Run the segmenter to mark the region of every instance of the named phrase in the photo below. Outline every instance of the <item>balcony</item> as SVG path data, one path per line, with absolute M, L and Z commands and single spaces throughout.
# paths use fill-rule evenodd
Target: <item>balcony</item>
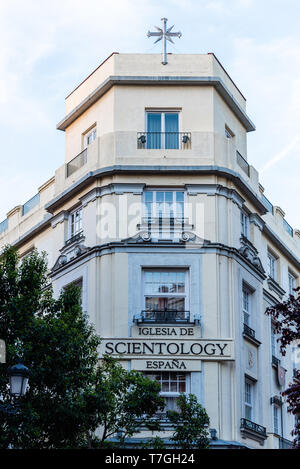
M 251 328 L 246 324 L 244 322 L 243 329 L 243 336 L 251 342 L 258 346 L 262 343 L 256 339 L 255 334 L 255 330 Z
M 191 132 L 137 132 L 137 148 L 140 149 L 172 149 L 170 150 L 178 149 L 182 150 L 187 149 L 191 149 Z
M 279 449 L 292 449 L 293 447 L 293 442 L 282 437 L 280 437 L 279 440 Z
M 87 149 L 85 149 L 69 162 L 66 166 L 66 177 L 68 177 L 70 176 L 76 171 L 87 163 Z
M 237 163 L 240 167 L 245 173 L 249 178 L 250 176 L 250 167 L 248 163 L 244 157 L 237 151 L 236 150 Z
M 242 434 L 245 438 L 247 437 L 258 441 L 262 446 L 264 441 L 267 437 L 266 428 L 247 419 L 243 418 L 241 420 L 241 424 L 240 429 Z
M 280 359 L 279 359 L 273 355 L 272 356 L 272 366 L 276 367 L 274 368 L 278 368 L 278 367 L 280 364 Z
M 82 239 L 83 235 L 83 230 L 79 232 L 74 235 L 67 240 L 65 242 L 65 246 L 68 246 L 76 242 L 77 242 Z
M 173 311 L 175 310 L 155 311 L 143 310 L 140 315 L 134 318 L 135 323 L 146 323 L 151 324 L 155 323 L 164 324 L 186 324 L 190 323 L 190 311 Z

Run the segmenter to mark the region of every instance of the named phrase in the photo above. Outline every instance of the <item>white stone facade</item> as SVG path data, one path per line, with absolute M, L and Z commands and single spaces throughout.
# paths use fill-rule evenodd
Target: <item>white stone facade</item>
M 55 295 L 70 282 L 76 281 L 82 286 L 82 307 L 103 339 L 100 352 L 119 356 L 125 367 L 142 371 L 159 380 L 167 407 L 174 408 L 178 392 L 193 392 L 210 415 L 210 428 L 216 430 L 217 438 L 211 444 L 222 447 L 280 448 L 290 439 L 293 420 L 280 396 L 284 384 L 279 385 L 278 370 L 285 370 L 285 385 L 291 381 L 297 358 L 289 351 L 285 357 L 281 357 L 269 317 L 264 314 L 266 307 L 284 299 L 291 288 L 299 285 L 300 261 L 300 233 L 289 226 L 280 207 L 273 207 L 264 196 L 257 172 L 247 161 L 247 132 L 256 129 L 246 113 L 246 100 L 214 55 L 169 55 L 167 65 L 162 65 L 160 55 L 114 53 L 66 98 L 66 116 L 57 126 L 66 133 L 66 161 L 40 189 L 37 196 L 27 204 L 15 207 L 0 225 L 0 246 L 10 243 L 17 246 L 21 256 L 36 248 L 47 252 Z M 137 438 L 152 435 L 142 430 Z M 169 431 L 166 425 L 164 437 L 168 437 Z

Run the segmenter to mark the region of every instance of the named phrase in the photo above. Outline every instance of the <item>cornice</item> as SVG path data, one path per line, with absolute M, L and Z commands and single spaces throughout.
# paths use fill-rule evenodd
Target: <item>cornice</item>
M 80 191 L 86 186 L 90 184 L 95 179 L 104 176 L 119 174 L 160 174 L 164 173 L 169 174 L 195 174 L 204 175 L 211 174 L 221 176 L 233 182 L 245 195 L 258 211 L 261 214 L 265 214 L 267 210 L 260 198 L 253 190 L 248 183 L 244 180 L 240 174 L 228 168 L 213 165 L 209 166 L 161 166 L 157 165 L 153 166 L 133 165 L 114 165 L 89 172 L 60 194 L 45 205 L 46 210 L 52 213 L 53 211 L 71 197 Z M 243 199 L 234 189 L 222 188 L 226 186 L 217 185 L 220 188 L 215 190 L 221 195 L 229 196 L 229 190 L 233 190 L 230 196 L 239 206 Z
M 202 77 L 184 76 L 110 76 L 101 84 L 57 124 L 57 129 L 65 131 L 68 126 L 70 125 L 107 92 L 115 85 L 178 85 L 201 86 L 213 86 L 218 92 L 248 132 L 255 130 L 255 126 L 224 83 L 220 77 L 212 76 Z

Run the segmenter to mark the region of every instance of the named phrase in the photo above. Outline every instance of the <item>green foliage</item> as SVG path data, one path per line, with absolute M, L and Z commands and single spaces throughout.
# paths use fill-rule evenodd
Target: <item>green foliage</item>
M 116 434 L 118 435 L 118 447 L 123 446 L 126 438 L 138 432 L 140 427 L 144 426 L 153 429 L 159 429 L 159 425 L 154 417 L 156 412 L 164 407 L 164 399 L 159 395 L 160 387 L 158 383 L 144 376 L 140 372 L 134 371 L 126 371 L 115 359 L 105 356 L 98 370 L 97 379 L 96 394 L 103 396 L 104 402 L 104 406 L 98 414 L 98 423 L 102 428 L 100 448 L 106 440 Z
M 136 418 L 147 423 L 147 418 L 155 413 L 161 403 L 161 399 L 158 394 L 158 385 L 136 372 L 127 372 L 114 361 L 104 360 L 99 368 L 98 350 L 100 340 L 83 314 L 80 305 L 80 289 L 72 284 L 62 292 L 58 300 L 54 300 L 52 289 L 49 283 L 45 254 L 39 254 L 35 251 L 19 263 L 15 249 L 7 246 L 0 260 L 0 338 L 6 341 L 7 353 L 7 364 L 0 364 L 0 396 L 4 404 L 10 401 L 7 383 L 7 368 L 17 363 L 20 358 L 30 371 L 30 388 L 20 403 L 21 412 L 16 415 L 10 415 L 0 412 L 0 448 L 38 448 L 42 449 L 61 448 L 105 447 L 112 444 L 104 440 L 120 429 L 120 442 L 136 430 Z M 103 425 L 104 431 L 101 439 L 93 434 L 99 425 Z
M 191 394 L 187 395 L 181 394 L 177 401 L 180 411 L 181 412 L 173 411 L 168 411 L 168 417 L 170 421 L 174 426 L 174 433 L 171 439 L 174 443 L 176 448 L 183 449 L 207 449 L 209 445 L 208 433 L 206 429 L 209 423 L 209 418 L 204 408 L 198 403 L 195 395 Z

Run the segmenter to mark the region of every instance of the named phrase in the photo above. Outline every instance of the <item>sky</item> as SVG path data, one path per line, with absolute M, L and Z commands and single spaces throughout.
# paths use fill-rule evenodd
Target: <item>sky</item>
M 247 99 L 247 113 L 258 129 L 248 134 L 248 161 L 260 172 L 260 181 L 265 188 L 265 194 L 274 205 L 278 205 L 285 211 L 287 221 L 295 228 L 300 228 L 299 193 L 300 177 L 300 4 L 298 0 L 52 0 L 0 0 L 0 134 L 2 145 L 0 151 L 1 166 L 0 181 L 0 222 L 10 209 L 27 201 L 47 179 L 53 176 L 55 171 L 64 161 L 64 132 L 56 130 L 56 125 L 64 116 L 64 98 L 113 51 L 128 53 L 161 53 L 161 44 L 153 44 L 153 38 L 147 38 L 147 31 L 156 25 L 160 26 L 162 17 L 167 17 L 170 25 L 175 24 L 174 30 L 180 30 L 183 36 L 167 49 L 173 53 L 201 53 L 214 52 Z

